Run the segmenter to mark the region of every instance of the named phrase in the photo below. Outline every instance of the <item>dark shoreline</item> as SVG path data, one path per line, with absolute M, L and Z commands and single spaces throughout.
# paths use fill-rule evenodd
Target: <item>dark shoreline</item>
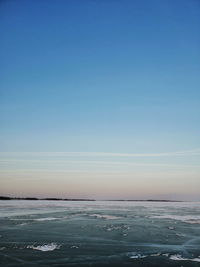
M 95 201 L 97 200 L 89 199 L 71 199 L 55 198 L 43 198 L 27 197 L 14 197 L 0 196 L 0 200 L 37 200 L 35 201 L 40 200 L 46 200 L 50 201 L 48 200 L 57 201 Z
M 35 200 L 35 201 L 39 200 L 58 201 L 98 201 L 94 199 L 80 199 L 56 198 L 44 198 L 26 197 L 16 197 L 0 196 L 0 200 Z M 164 200 L 153 199 L 141 200 L 127 199 L 129 200 L 121 199 L 115 199 L 111 200 L 100 200 L 103 201 L 112 201 L 129 202 L 183 202 L 185 201 L 171 200 Z

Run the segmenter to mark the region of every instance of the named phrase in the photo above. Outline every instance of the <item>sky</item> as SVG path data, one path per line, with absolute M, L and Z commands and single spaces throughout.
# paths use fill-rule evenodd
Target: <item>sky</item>
M 154 198 L 159 199 L 200 200 L 200 60 L 200 3 L 196 0 L 154 0 L 150 1 L 146 0 L 66 0 L 55 1 L 35 0 L 2 0 L 0 4 L 0 125 L 0 195 L 20 196 L 57 197 L 109 199 L 143 199 Z

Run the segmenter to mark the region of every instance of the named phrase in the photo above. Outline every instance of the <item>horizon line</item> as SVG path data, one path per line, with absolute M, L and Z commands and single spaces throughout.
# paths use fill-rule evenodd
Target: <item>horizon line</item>
M 146 202 L 144 201 L 151 202 L 198 202 L 200 201 L 184 200 L 179 200 L 171 199 L 173 200 L 167 199 L 148 198 L 146 199 L 103 199 L 85 198 L 68 198 L 50 197 L 30 197 L 10 196 L 0 195 L 0 200 L 34 200 L 59 201 L 130 201 L 128 202 L 134 201 L 138 202 L 139 201 Z

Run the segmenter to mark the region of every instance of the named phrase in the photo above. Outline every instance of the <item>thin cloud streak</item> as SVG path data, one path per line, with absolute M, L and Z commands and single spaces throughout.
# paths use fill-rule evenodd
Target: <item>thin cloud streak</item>
M 50 160 L 42 159 L 44 160 L 22 159 L 9 159 L 3 160 L 5 159 L 0 159 L 0 163 L 4 164 L 9 163 L 21 162 L 28 163 L 40 163 L 44 162 L 45 163 L 49 163 L 57 165 L 68 163 L 77 164 L 77 163 L 81 164 L 85 164 L 96 165 L 94 164 L 101 165 L 120 165 L 137 166 L 164 167 L 181 167 L 181 168 L 185 167 L 189 167 L 193 168 L 196 167 L 200 167 L 199 165 L 193 165 L 195 164 L 190 165 L 182 164 L 178 164 L 152 163 L 145 163 L 131 162 L 111 161 L 105 161 L 83 160 L 67 160 L 69 159 L 63 160 Z
M 92 157 L 166 157 L 185 156 L 199 156 L 200 154 L 200 148 L 197 148 L 197 149 L 181 151 L 171 152 L 151 153 L 123 153 L 103 152 L 0 152 L 0 156 L 12 156 L 10 155 L 17 156 L 21 156 L 25 155 L 34 156 L 61 156 L 73 156 Z

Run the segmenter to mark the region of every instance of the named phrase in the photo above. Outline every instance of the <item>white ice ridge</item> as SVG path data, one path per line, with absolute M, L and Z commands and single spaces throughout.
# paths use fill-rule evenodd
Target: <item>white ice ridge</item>
M 191 261 L 200 262 L 200 257 L 196 258 L 185 258 L 178 254 L 174 254 L 176 255 L 171 255 L 170 258 L 172 260 L 187 261 Z
M 57 243 L 49 243 L 51 244 L 46 244 L 37 246 L 31 245 L 26 247 L 28 248 L 32 248 L 31 249 L 43 251 L 43 252 L 52 251 L 56 249 L 58 249 L 62 246 L 60 245 L 55 244 Z
M 159 215 L 151 216 L 151 218 L 166 219 L 178 220 L 186 223 L 195 224 L 200 224 L 200 215 L 173 215 L 167 214 L 165 215 Z
M 120 217 L 109 215 L 94 214 L 89 214 L 90 217 L 92 217 L 104 219 L 110 220 L 115 219 L 117 219 L 122 218 Z
M 147 255 L 136 254 L 138 255 L 133 255 L 129 257 L 132 259 L 138 259 L 141 258 L 139 259 L 147 257 Z
M 45 217 L 47 218 L 42 218 L 32 219 L 35 221 L 50 221 L 59 219 L 60 218 L 50 217 Z
M 62 219 L 63 218 L 48 217 L 45 217 L 41 218 L 33 218 L 35 219 L 31 218 L 26 219 L 28 218 L 12 218 L 9 220 L 14 221 L 49 221 Z

